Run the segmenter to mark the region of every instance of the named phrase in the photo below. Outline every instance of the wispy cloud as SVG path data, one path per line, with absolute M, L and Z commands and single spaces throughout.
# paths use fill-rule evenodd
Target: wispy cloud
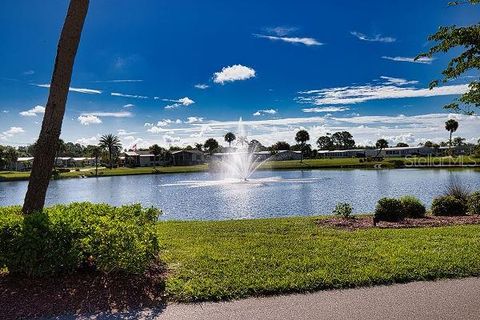
M 127 94 L 115 92 L 111 92 L 110 95 L 113 96 L 129 98 L 142 99 L 147 99 L 150 97 L 146 96 L 131 94 Z
M 308 113 L 320 113 L 337 112 L 341 112 L 350 110 L 350 108 L 343 106 L 333 106 L 329 107 L 320 107 L 306 108 L 302 109 L 303 112 Z
M 210 87 L 208 86 L 210 85 L 204 84 L 195 84 L 194 87 L 198 89 L 204 90 Z
M 95 83 L 127 83 L 138 82 L 142 82 L 145 80 L 137 79 L 114 79 L 112 80 L 102 80 L 92 81 Z
M 133 104 L 127 104 L 125 105 L 121 108 L 125 108 L 126 109 L 135 107 L 135 105 Z
M 93 124 L 98 124 L 102 123 L 102 120 L 97 116 L 89 114 L 85 115 L 81 115 L 77 118 L 79 122 L 83 125 L 87 126 Z
M 191 116 L 193 117 L 188 117 L 186 123 L 190 124 L 194 123 L 198 123 L 203 121 L 205 119 L 202 117 L 197 117 Z
M 187 106 L 191 105 L 195 103 L 195 101 L 194 101 L 188 97 L 182 97 L 184 98 L 176 99 L 162 99 L 162 101 L 169 102 L 175 102 L 172 104 L 168 105 L 163 108 L 167 109 L 172 109 L 177 108 L 181 106 Z
M 430 64 L 433 62 L 434 58 L 425 57 L 421 57 L 416 60 L 415 59 L 414 57 L 407 57 L 397 56 L 393 57 L 389 56 L 382 56 L 383 59 L 385 59 L 400 62 L 418 63 L 421 64 Z
M 298 102 L 316 105 L 330 105 L 341 104 L 346 105 L 360 103 L 373 100 L 395 99 L 404 98 L 426 97 L 461 94 L 468 90 L 468 84 L 453 85 L 437 87 L 431 90 L 427 88 L 420 88 L 404 85 L 416 83 L 408 80 L 382 76 L 383 82 L 376 84 L 370 84 L 350 86 L 319 89 L 299 92 L 299 96 L 295 98 Z
M 256 77 L 256 71 L 252 68 L 238 64 L 226 67 L 223 67 L 221 71 L 214 73 L 213 78 L 214 83 L 224 84 L 226 82 L 230 82 L 242 80 L 245 80 Z
M 397 40 L 395 38 L 388 36 L 382 36 L 381 34 L 377 34 L 373 36 L 368 36 L 362 33 L 355 31 L 351 31 L 350 33 L 354 36 L 358 38 L 359 40 L 373 42 L 380 42 L 389 43 L 394 42 Z
M 24 117 L 34 117 L 38 115 L 39 114 L 44 114 L 45 112 L 45 107 L 38 105 L 26 111 L 21 111 L 19 114 Z
M 274 34 L 278 36 L 284 36 L 296 31 L 300 28 L 296 27 L 280 26 L 279 26 L 275 27 L 269 27 L 264 29 L 267 33 L 272 34 Z
M 33 70 L 27 70 L 23 72 L 23 75 L 31 75 L 35 74 L 35 71 Z
M 101 117 L 105 117 L 124 118 L 131 117 L 134 115 L 130 112 L 128 111 L 110 112 L 106 112 L 101 111 L 97 112 L 93 112 L 83 113 L 83 115 L 91 115 Z
M 308 46 L 319 46 L 324 44 L 320 42 L 313 38 L 307 37 L 296 37 L 278 36 L 259 34 L 252 34 L 256 37 L 259 38 L 263 38 L 275 41 L 281 41 L 289 43 L 298 44 L 302 44 Z
M 101 90 L 84 88 L 69 87 L 69 91 L 74 92 L 85 94 L 101 94 L 102 92 Z M 34 84 L 35 86 L 45 88 L 50 88 L 50 84 Z
M 254 113 L 253 112 L 253 116 L 259 116 L 267 114 L 274 115 L 272 114 L 277 114 L 278 111 L 274 109 L 261 109 L 263 110 L 259 110 Z
M 85 146 L 90 145 L 94 145 L 98 143 L 98 136 L 93 136 L 91 137 L 86 137 L 80 138 L 76 140 L 76 143 L 78 143 Z

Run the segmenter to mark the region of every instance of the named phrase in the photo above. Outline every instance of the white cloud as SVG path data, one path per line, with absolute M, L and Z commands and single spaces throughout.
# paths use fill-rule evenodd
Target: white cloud
M 248 67 L 238 64 L 226 67 L 223 67 L 221 71 L 214 73 L 213 78 L 213 82 L 223 84 L 226 82 L 230 82 L 242 80 L 246 80 L 255 77 L 256 71 L 252 68 Z
M 98 142 L 98 136 L 94 136 L 92 137 L 88 137 L 80 138 L 76 140 L 76 143 L 78 143 L 85 146 L 90 145 L 96 145 Z
M 2 110 L 2 113 L 9 113 L 9 110 Z
M 93 124 L 98 124 L 102 123 L 102 120 L 98 117 L 94 115 L 88 114 L 90 115 L 81 115 L 77 118 L 79 122 L 83 125 L 87 126 Z
M 258 34 L 253 34 L 254 36 L 259 38 L 263 38 L 276 41 L 283 41 L 289 43 L 298 44 L 302 44 L 308 46 L 319 46 L 324 44 L 320 42 L 313 38 L 307 37 L 293 37 L 277 36 Z
M 24 111 L 23 111 L 19 113 L 21 116 L 28 117 L 34 117 L 38 115 L 39 114 L 44 114 L 45 112 L 45 107 L 38 105 L 31 109 Z
M 177 124 L 181 124 L 182 122 L 182 120 L 178 119 L 176 119 L 175 122 Z
M 135 105 L 133 104 L 127 104 L 123 106 L 123 108 L 127 108 L 126 109 L 135 107 Z
M 91 115 L 99 117 L 108 117 L 121 118 L 132 117 L 133 115 L 131 112 L 127 111 L 111 112 L 107 112 L 100 111 L 96 112 L 91 112 L 81 114 L 83 115 Z
M 289 34 L 298 30 L 298 28 L 296 27 L 280 26 L 275 27 L 265 28 L 265 31 L 269 32 L 267 33 L 272 33 L 277 35 L 278 36 L 284 36 Z
M 205 119 L 202 117 L 197 117 L 191 116 L 193 117 L 188 117 L 186 123 L 190 124 L 192 123 L 196 123 L 201 122 Z
M 143 82 L 143 80 L 137 79 L 114 79 L 112 80 L 105 80 L 93 81 L 96 83 L 122 83 L 139 82 Z
M 195 103 L 195 101 L 194 101 L 188 97 L 184 97 L 177 100 L 171 99 L 162 99 L 162 101 L 170 102 L 174 102 L 175 103 L 165 106 L 165 109 L 173 109 L 182 106 L 188 106 Z
M 101 90 L 93 89 L 81 88 L 69 87 L 69 91 L 86 94 L 101 94 L 102 92 Z M 46 88 L 50 88 L 50 84 L 35 84 L 35 86 L 40 87 Z
M 10 127 L 8 130 L 3 132 L 4 135 L 8 137 L 11 137 L 17 134 L 23 133 L 26 131 L 21 127 Z
M 352 31 L 351 34 L 359 39 L 364 41 L 375 42 L 380 42 L 389 43 L 394 42 L 397 40 L 395 38 L 387 36 L 383 36 L 380 34 L 378 34 L 372 37 L 356 31 Z
M 163 139 L 166 144 L 178 143 L 181 142 L 181 139 L 177 137 L 173 137 L 169 135 L 165 135 L 164 134 Z
M 333 106 L 329 107 L 320 107 L 306 108 L 302 109 L 303 112 L 308 113 L 320 113 L 337 112 L 341 112 L 351 110 L 347 107 L 341 106 Z
M 272 115 L 277 113 L 278 111 L 274 109 L 262 109 L 264 110 L 259 110 L 254 113 L 253 112 L 253 116 L 258 116 L 268 114 L 272 114 Z
M 153 127 L 154 125 L 155 124 L 146 122 L 145 124 L 144 122 L 144 127 Z
M 23 75 L 32 75 L 36 72 L 33 70 L 28 70 L 24 72 L 23 71 Z
M 138 133 L 136 132 L 128 132 L 127 130 L 123 129 L 118 129 L 117 132 L 118 135 L 121 136 L 128 136 L 133 135 Z
M 194 87 L 198 89 L 204 90 L 210 87 L 208 86 L 210 85 L 204 84 L 195 84 Z
M 397 56 L 393 57 L 389 56 L 382 56 L 383 59 L 385 59 L 400 62 L 420 63 L 421 64 L 430 64 L 433 62 L 434 58 L 425 57 L 421 57 L 416 60 L 415 59 L 414 57 L 405 57 Z
M 431 90 L 427 88 L 406 87 L 403 85 L 415 83 L 404 79 L 387 77 L 382 77 L 383 83 L 372 85 L 372 84 L 338 87 L 304 91 L 300 92 L 300 96 L 296 97 L 296 100 L 301 103 L 307 103 L 317 105 L 340 104 L 352 104 L 361 103 L 366 101 L 377 100 L 437 96 L 463 94 L 468 90 L 468 84 L 452 85 L 437 87 Z
M 124 97 L 128 98 L 143 99 L 147 99 L 150 97 L 146 96 L 139 95 L 127 94 L 115 92 L 111 92 L 111 96 Z

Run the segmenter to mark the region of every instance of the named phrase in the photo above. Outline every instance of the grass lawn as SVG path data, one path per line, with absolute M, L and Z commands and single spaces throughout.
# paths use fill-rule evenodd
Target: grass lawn
M 178 301 L 222 300 L 257 295 L 307 291 L 440 278 L 480 275 L 480 225 L 402 229 L 371 229 L 347 231 L 318 227 L 310 217 L 230 221 L 194 222 L 158 222 L 158 228 L 163 260 L 167 262 L 170 271 L 166 283 L 166 292 L 170 299 Z

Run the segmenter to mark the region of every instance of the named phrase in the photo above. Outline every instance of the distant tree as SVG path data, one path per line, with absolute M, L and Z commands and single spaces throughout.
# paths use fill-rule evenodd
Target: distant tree
M 473 70 L 477 70 L 476 75 L 469 85 L 469 90 L 451 103 L 445 106 L 445 108 L 470 114 L 475 113 L 468 106 L 480 107 L 480 84 L 478 76 L 480 67 L 480 42 L 479 38 L 480 32 L 480 22 L 472 25 L 459 27 L 455 26 L 441 26 L 436 33 L 429 36 L 427 40 L 435 43 L 428 51 L 417 56 L 415 59 L 419 59 L 432 58 L 434 54 L 441 53 L 446 53 L 454 50 L 455 53 L 460 52 L 459 55 L 451 59 L 446 68 L 442 71 L 443 77 L 442 82 L 445 83 L 450 80 L 459 78 L 461 75 Z M 460 1 L 452 1 L 448 5 L 461 5 L 468 4 L 475 5 L 480 3 L 480 0 L 464 0 Z M 438 86 L 440 80 L 435 80 L 430 83 L 430 89 Z M 466 105 L 467 109 L 463 108 L 460 104 Z
M 433 142 L 431 141 L 427 141 L 424 143 L 424 147 L 432 148 L 433 146 Z
M 285 150 L 289 150 L 291 149 L 291 145 L 284 141 L 279 141 L 277 142 L 271 146 L 271 150 L 274 151 Z
M 456 120 L 452 119 L 449 119 L 449 120 L 445 122 L 445 128 L 449 133 L 449 154 L 452 155 L 451 146 L 452 148 L 452 135 L 458 128 L 459 124 Z
M 388 141 L 382 138 L 382 139 L 377 140 L 377 141 L 375 145 L 378 150 L 376 157 L 378 157 L 383 149 L 388 148 Z
M 102 149 L 98 146 L 87 146 L 86 150 L 87 154 L 95 159 L 95 176 L 98 176 L 98 161 L 102 154 Z
M 300 130 L 296 133 L 295 137 L 295 141 L 301 146 L 301 162 L 303 162 L 303 154 L 305 145 L 308 140 L 310 140 L 310 138 L 309 133 L 305 130 Z
M 64 156 L 66 150 L 66 146 L 64 141 L 62 139 L 58 139 L 57 144 L 55 159 L 53 168 L 55 169 L 58 162 L 58 158 L 62 156 Z
M 409 147 L 409 145 L 405 143 L 401 142 L 400 142 L 396 144 L 396 147 Z
M 265 150 L 265 148 L 258 140 L 254 139 L 253 139 L 248 143 L 248 148 L 250 153 L 251 152 L 261 151 Z
M 6 165 L 5 154 L 5 150 L 7 148 L 1 145 L 0 146 L 0 169 L 3 169 Z
M 334 148 L 339 149 L 351 149 L 355 147 L 355 141 L 353 140 L 353 136 L 347 131 L 343 131 L 341 132 L 335 132 L 331 137 Z
M 113 167 L 113 156 L 117 154 L 121 149 L 121 145 L 120 140 L 117 135 L 110 134 L 106 134 L 108 135 L 104 135 L 100 138 L 100 142 L 99 146 L 108 152 L 109 164 L 111 170 Z
M 458 147 L 458 146 L 462 146 L 466 145 L 465 142 L 466 139 L 461 137 L 455 137 L 452 142 L 452 145 Z
M 4 153 L 4 158 L 8 168 L 12 170 L 15 169 L 15 166 L 18 159 L 18 155 L 17 151 L 14 147 L 8 146 L 7 146 L 3 153 Z
M 187 145 L 184 149 L 185 150 L 193 150 L 193 147 L 191 145 Z
M 229 132 L 224 136 L 224 140 L 229 144 L 229 147 L 231 147 L 231 144 L 236 138 L 235 134 L 231 133 L 233 132 Z
M 210 153 L 208 154 L 212 154 L 214 153 L 217 148 L 218 150 L 219 145 L 218 141 L 212 138 L 210 138 L 206 140 L 204 144 L 204 148 Z
M 203 151 L 203 144 L 199 143 L 195 143 L 195 149 L 199 151 Z
M 325 136 L 320 136 L 317 140 L 317 145 L 319 150 L 332 150 L 334 149 L 334 145 L 331 137 L 327 135 Z
M 49 94 L 45 109 L 41 130 L 37 141 L 38 149 L 35 153 L 35 157 L 30 175 L 28 187 L 22 210 L 23 214 L 29 214 L 43 209 L 47 190 L 52 173 L 52 169 L 55 161 L 56 143 L 60 136 L 67 98 L 70 85 L 74 62 L 90 0 L 71 0 L 69 5 L 68 10 L 58 43 L 56 56 L 50 85 Z
M 159 159 L 159 155 L 160 155 L 163 153 L 164 149 L 157 144 L 153 144 L 155 145 L 150 146 L 149 150 L 154 156 L 154 164 L 153 168 L 155 169 L 156 167 L 156 163 Z

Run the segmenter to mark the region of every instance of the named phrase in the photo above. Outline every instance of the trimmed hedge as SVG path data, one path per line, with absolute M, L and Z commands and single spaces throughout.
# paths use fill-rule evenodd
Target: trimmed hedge
M 393 222 L 401 220 L 404 218 L 403 209 L 401 201 L 394 198 L 381 198 L 378 202 L 375 209 L 374 217 L 379 221 L 388 221 Z
M 25 216 L 21 215 L 21 207 L 0 207 L 0 266 L 7 266 L 9 273 L 30 276 L 51 275 L 62 272 L 72 272 L 82 267 L 107 272 L 122 272 L 138 274 L 143 272 L 158 256 L 158 240 L 156 234 L 155 227 L 160 210 L 152 208 L 144 209 L 139 205 L 133 205 L 114 207 L 104 204 L 80 203 L 74 203 L 67 205 L 58 205 L 44 209 L 44 211 Z
M 419 199 L 413 196 L 407 196 L 409 195 L 405 196 L 404 196 L 399 199 L 402 205 L 402 209 L 404 217 L 411 218 L 420 218 L 425 217 L 426 213 L 426 209 L 425 207 Z
M 441 196 L 434 199 L 432 203 L 432 214 L 435 216 L 459 216 L 466 215 L 467 211 L 467 204 L 463 200 L 450 195 L 444 195 L 446 196 Z
M 480 191 L 476 191 L 469 195 L 467 206 L 468 204 L 468 212 L 471 214 L 480 215 Z

